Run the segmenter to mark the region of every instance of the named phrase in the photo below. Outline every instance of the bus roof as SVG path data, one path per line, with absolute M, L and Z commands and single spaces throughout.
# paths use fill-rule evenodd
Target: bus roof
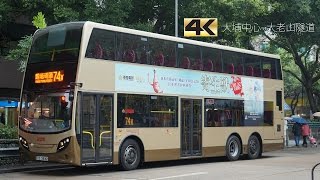
M 84 21 L 80 22 L 68 22 L 71 23 L 84 23 L 84 26 L 95 28 L 105 29 L 107 30 L 119 32 L 132 34 L 144 36 L 154 38 L 161 39 L 178 42 L 197 45 L 201 46 L 214 48 L 218 49 L 225 50 L 242 53 L 253 55 L 262 56 L 271 58 L 280 59 L 280 55 L 266 53 L 255 51 L 244 49 L 233 47 L 221 45 L 210 43 L 199 41 L 187 39 L 186 38 L 176 37 L 154 33 L 143 31 L 137 30 L 121 27 L 110 25 L 99 23 L 88 21 L 82 22 Z
M 227 46 L 210 43 L 200 41 L 192 40 L 184 38 L 176 37 L 165 35 L 148 32 L 137 30 L 126 28 L 109 25 L 88 21 L 84 24 L 86 25 L 98 28 L 112 30 L 110 31 L 124 32 L 122 33 L 136 34 L 149 37 L 158 38 L 166 40 L 174 41 L 184 43 L 192 44 L 196 45 L 210 47 L 225 50 L 236 52 L 249 54 L 253 55 L 262 56 L 273 58 L 280 59 L 280 56 L 278 55 L 266 53 L 255 51 L 238 48 Z

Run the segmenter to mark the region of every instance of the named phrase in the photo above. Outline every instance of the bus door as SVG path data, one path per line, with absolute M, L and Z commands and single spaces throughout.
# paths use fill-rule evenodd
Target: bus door
M 180 118 L 181 124 L 181 156 L 183 157 L 196 156 L 201 156 L 202 154 L 202 100 L 198 99 L 181 99 L 181 120 Z
M 81 113 L 82 111 L 81 122 L 82 127 L 81 130 L 82 131 L 81 138 L 81 144 L 82 164 L 91 163 L 109 163 L 112 161 L 113 137 L 112 129 L 113 115 L 113 95 L 95 94 L 83 93 L 81 100 L 82 104 Z

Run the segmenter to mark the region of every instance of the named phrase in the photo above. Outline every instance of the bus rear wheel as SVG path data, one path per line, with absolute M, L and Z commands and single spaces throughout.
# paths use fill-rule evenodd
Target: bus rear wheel
M 120 164 L 123 170 L 131 170 L 136 169 L 139 165 L 141 160 L 141 156 L 140 147 L 136 141 L 132 139 L 127 139 L 122 145 L 120 151 Z
M 226 155 L 228 159 L 228 160 L 233 161 L 238 160 L 241 153 L 241 144 L 239 138 L 236 136 L 233 135 L 229 137 L 227 141 L 226 148 Z
M 254 159 L 258 158 L 261 154 L 261 144 L 257 136 L 253 135 L 252 134 L 249 138 L 248 143 L 248 158 L 250 159 Z

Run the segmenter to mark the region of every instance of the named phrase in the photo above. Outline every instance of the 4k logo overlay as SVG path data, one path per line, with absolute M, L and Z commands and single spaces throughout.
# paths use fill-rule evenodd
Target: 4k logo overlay
M 218 19 L 216 18 L 184 18 L 184 36 L 187 37 L 206 37 L 210 36 L 213 37 L 217 37 L 218 35 Z

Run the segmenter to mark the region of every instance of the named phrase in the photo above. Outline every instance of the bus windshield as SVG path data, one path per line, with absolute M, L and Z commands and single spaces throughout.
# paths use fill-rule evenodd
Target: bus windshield
M 64 92 L 60 93 L 52 93 L 40 94 L 36 95 L 31 93 L 27 93 L 23 95 L 23 98 L 21 112 L 21 117 L 19 118 L 20 124 L 21 129 L 29 132 L 38 133 L 55 133 L 63 131 L 70 129 L 71 119 L 72 101 L 69 101 L 69 92 Z
M 63 24 L 51 26 L 47 28 L 36 32 L 33 38 L 33 42 L 28 63 L 34 63 L 54 61 L 77 61 L 79 54 L 79 50 L 81 38 L 83 23 L 71 23 L 69 24 Z

